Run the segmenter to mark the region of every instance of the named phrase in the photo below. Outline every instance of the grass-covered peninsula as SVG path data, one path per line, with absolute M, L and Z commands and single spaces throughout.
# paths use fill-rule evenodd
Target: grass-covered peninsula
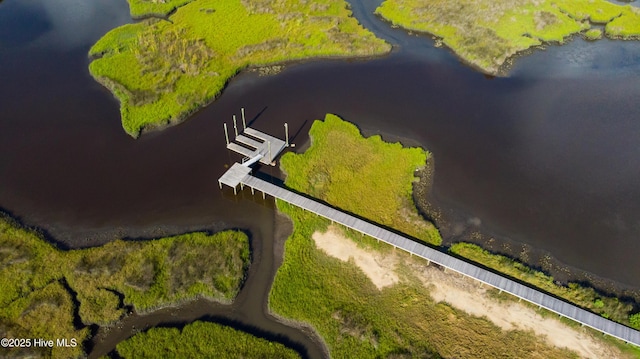
M 546 42 L 564 42 L 569 36 L 580 33 L 592 40 L 601 37 L 596 26 L 604 25 L 604 34 L 610 38 L 623 39 L 640 39 L 640 9 L 628 5 L 624 6 L 614 4 L 605 0 L 525 0 L 521 1 L 501 0 L 492 1 L 484 0 L 443 1 L 425 0 L 385 0 L 375 12 L 395 25 L 411 30 L 428 33 L 437 37 L 466 62 L 490 74 L 497 74 L 506 60 L 517 53 Z
M 405 148 L 399 143 L 385 143 L 379 135 L 366 138 L 362 137 L 357 127 L 329 113 L 323 121 L 315 121 L 310 130 L 311 146 L 304 154 L 287 153 L 282 157 L 281 166 L 287 175 L 285 183 L 291 188 L 327 202 L 332 205 L 372 221 L 395 229 L 430 244 L 440 245 L 442 240 L 438 231 L 432 223 L 426 221 L 419 215 L 412 198 L 412 187 L 416 179 L 416 171 L 425 166 L 430 153 L 420 148 Z
M 279 343 L 271 342 L 220 324 L 203 322 L 194 322 L 181 329 L 173 328 L 153 328 L 144 333 L 140 333 L 118 344 L 116 350 L 119 356 L 123 358 L 145 358 L 158 357 L 235 359 L 240 358 L 255 359 L 264 358 L 295 359 L 300 358 L 299 354 Z
M 74 348 L 26 348 L 3 352 L 18 356 L 36 354 L 54 357 L 75 357 L 82 354 L 82 344 L 90 334 L 87 324 L 109 325 L 125 315 L 128 305 L 139 311 L 146 311 L 203 296 L 222 301 L 231 301 L 239 290 L 250 261 L 248 236 L 242 232 L 227 231 L 214 234 L 194 233 L 147 241 L 115 241 L 100 247 L 66 251 L 59 250 L 44 240 L 38 233 L 22 228 L 4 215 L 0 220 L 0 330 L 3 338 L 75 338 L 79 345 Z
M 318 57 L 360 57 L 382 54 L 390 50 L 390 46 L 363 28 L 351 14 L 343 0 L 326 0 L 302 2 L 275 2 L 259 0 L 176 0 L 158 3 L 139 0 L 130 0 L 132 12 L 137 16 L 148 14 L 169 14 L 167 19 L 151 18 L 137 23 L 125 25 L 109 32 L 90 49 L 91 62 L 89 69 L 93 77 L 113 92 L 120 102 L 122 124 L 127 133 L 135 137 L 144 129 L 163 126 L 181 121 L 192 112 L 212 101 L 222 90 L 231 77 L 246 66 L 259 66 Z
M 277 208 L 292 220 L 294 230 L 285 244 L 284 262 L 278 270 L 270 294 L 270 309 L 282 317 L 311 325 L 325 341 L 332 357 L 378 358 L 382 357 L 459 358 L 493 357 L 497 352 L 502 357 L 572 358 L 588 355 L 589 350 L 597 350 L 596 356 L 631 357 L 638 354 L 633 348 L 615 340 L 603 341 L 602 336 L 566 323 L 517 301 L 506 301 L 478 283 L 441 270 L 390 246 L 278 200 Z M 416 213 L 410 197 L 415 168 L 424 164 L 429 154 L 420 148 L 404 148 L 399 144 L 384 143 L 379 136 L 363 138 L 356 127 L 332 115 L 327 115 L 324 121 L 315 121 L 310 130 L 311 146 L 303 154 L 286 153 L 280 164 L 287 175 L 285 185 L 348 211 L 434 244 L 441 243 L 437 230 Z M 471 245 L 457 244 L 451 251 L 521 280 L 530 282 L 603 314 L 608 313 L 627 323 L 630 307 L 612 298 L 599 296 L 594 290 L 573 286 L 552 290 L 553 279 L 500 256 L 491 255 Z M 322 247 L 320 237 L 333 237 L 333 241 Z M 571 345 L 562 341 L 574 338 Z M 509 312 L 507 319 L 500 317 Z

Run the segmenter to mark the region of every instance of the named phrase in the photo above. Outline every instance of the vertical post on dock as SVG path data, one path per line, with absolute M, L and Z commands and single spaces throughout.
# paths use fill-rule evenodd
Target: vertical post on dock
M 269 160 L 270 164 L 272 161 L 271 145 L 271 144 L 270 140 L 269 142 L 268 140 L 268 146 Z
M 237 116 L 233 115 L 233 121 L 235 134 L 236 138 L 238 135 L 238 131 L 237 126 L 236 117 Z
M 224 124 L 224 128 L 226 143 L 226 145 L 229 145 L 229 140 L 227 126 L 225 122 Z
M 246 126 L 245 115 L 244 108 L 241 108 L 242 121 L 243 127 L 243 132 L 246 128 Z
M 288 125 L 285 121 L 284 125 L 285 131 L 285 137 L 286 141 L 285 146 L 288 147 L 289 147 L 289 140 L 288 129 Z

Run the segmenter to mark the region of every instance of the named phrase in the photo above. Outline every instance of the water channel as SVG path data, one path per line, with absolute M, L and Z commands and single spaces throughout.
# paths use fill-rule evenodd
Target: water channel
M 372 15 L 376 3 L 354 0 L 351 8 L 364 25 L 395 45 L 392 53 L 379 59 L 315 61 L 291 65 L 276 76 L 263 77 L 247 71 L 234 78 L 221 97 L 181 125 L 133 140 L 121 128 L 117 101 L 88 74 L 88 49 L 105 31 L 130 21 L 125 0 L 61 0 L 54 5 L 46 0 L 4 0 L 0 6 L 0 207 L 26 224 L 42 229 L 51 239 L 67 249 L 98 245 L 116 238 L 151 238 L 194 230 L 245 229 L 251 231 L 254 260 L 248 282 L 233 307 L 197 302 L 178 309 L 133 317 L 105 337 L 104 343 L 113 345 L 137 328 L 159 325 L 178 325 L 201 317 L 223 322 L 268 338 L 275 338 L 314 357 L 323 357 L 323 348 L 314 335 L 285 326 L 264 314 L 267 293 L 282 251 L 274 239 L 283 234 L 271 202 L 219 191 L 216 180 L 237 158 L 225 150 L 222 123 L 244 106 L 257 128 L 282 137 L 282 122 L 288 122 L 297 144 L 305 144 L 310 123 L 330 111 L 356 124 L 367 134 L 380 133 L 387 139 L 425 147 L 435 155 L 435 180 L 429 198 L 446 219 L 441 225 L 446 243 L 473 238 L 496 251 L 527 259 L 533 265 L 548 269 L 556 278 L 585 280 L 621 293 L 636 295 L 640 284 L 640 164 L 640 105 L 640 47 L 635 43 L 606 40 L 589 43 L 577 37 L 563 46 L 550 45 L 516 61 L 507 78 L 488 78 L 461 63 L 448 50 L 434 47 L 432 40 L 393 29 Z M 261 168 L 270 175 L 281 177 L 276 168 Z

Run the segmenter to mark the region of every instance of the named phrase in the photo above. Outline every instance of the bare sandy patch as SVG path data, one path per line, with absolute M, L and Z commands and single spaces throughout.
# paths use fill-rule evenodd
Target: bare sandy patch
M 348 261 L 351 257 L 355 263 L 370 279 L 378 289 L 393 285 L 400 280 L 395 272 L 397 260 L 397 256 L 384 256 L 378 253 L 360 248 L 351 240 L 345 237 L 337 227 L 331 225 L 325 233 L 316 232 L 312 235 L 317 247 L 331 256 L 339 259 L 343 261 Z
M 445 302 L 455 308 L 479 317 L 485 317 L 504 330 L 512 330 L 516 329 L 530 331 L 545 338 L 549 344 L 562 348 L 567 348 L 578 353 L 583 358 L 617 358 L 624 357 L 620 350 L 597 339 L 585 330 L 573 328 L 552 317 L 543 317 L 533 309 L 517 302 L 496 300 L 487 293 L 488 288 L 477 281 L 452 272 L 445 272 L 434 266 L 427 266 L 414 260 L 402 260 L 429 290 L 436 302 Z M 329 255 L 344 261 L 353 260 L 379 289 L 398 283 L 400 279 L 396 271 L 400 259 L 398 254 L 381 254 L 377 251 L 361 249 L 350 239 L 346 237 L 338 227 L 330 226 L 326 233 L 316 232 L 312 235 L 317 247 Z
M 517 302 L 505 301 L 498 301 L 490 297 L 487 293 L 488 286 L 484 286 L 479 282 L 456 273 L 450 272 L 446 273 L 432 266 L 426 266 L 410 263 L 413 269 L 425 286 L 430 289 L 430 293 L 434 300 L 447 303 L 453 307 L 464 311 L 474 316 L 485 317 L 504 330 L 518 329 L 528 331 L 532 331 L 537 335 L 545 337 L 548 343 L 557 347 L 569 349 L 576 352 L 583 358 L 618 358 L 624 356 L 619 349 L 604 343 L 596 339 L 585 330 L 573 328 L 552 317 L 543 317 L 533 309 Z

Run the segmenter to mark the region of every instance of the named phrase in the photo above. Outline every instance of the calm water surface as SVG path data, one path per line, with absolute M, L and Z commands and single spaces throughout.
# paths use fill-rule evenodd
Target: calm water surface
M 121 130 L 117 101 L 88 75 L 88 48 L 107 30 L 130 21 L 125 1 L 90 0 L 60 0 L 54 6 L 45 0 L 4 0 L 0 6 L 0 206 L 27 224 L 44 229 L 53 239 L 69 247 L 95 245 L 119 237 L 152 237 L 198 229 L 253 228 L 256 244 L 274 231 L 272 203 L 234 197 L 218 189 L 216 180 L 237 158 L 225 150 L 222 123 L 244 106 L 255 127 L 282 137 L 282 122 L 288 122 L 298 144 L 305 143 L 310 122 L 331 111 L 356 124 L 363 130 L 428 148 L 435 155 L 435 182 L 430 198 L 452 220 L 443 232 L 451 243 L 463 232 L 478 231 L 500 239 L 500 243 L 528 246 L 568 266 L 608 280 L 622 288 L 640 289 L 640 145 L 640 106 L 640 47 L 637 43 L 603 40 L 591 44 L 577 38 L 562 47 L 552 46 L 517 60 L 509 78 L 489 79 L 462 64 L 447 50 L 434 48 L 430 39 L 405 34 L 368 15 L 376 4 L 353 1 L 353 11 L 366 26 L 397 46 L 391 55 L 370 61 L 320 61 L 293 65 L 277 76 L 262 77 L 246 72 L 234 79 L 220 98 L 180 126 L 132 140 Z M 270 175 L 281 176 L 277 169 L 263 168 Z M 269 275 L 262 285 L 268 289 Z

